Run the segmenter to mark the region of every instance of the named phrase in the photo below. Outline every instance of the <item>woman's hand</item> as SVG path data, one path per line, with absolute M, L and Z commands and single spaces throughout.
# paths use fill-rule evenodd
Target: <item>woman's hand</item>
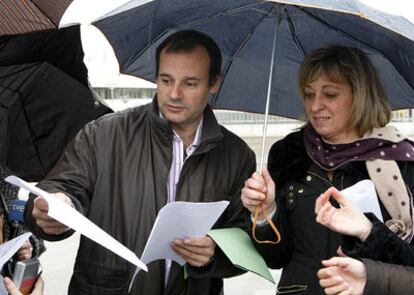
M 27 240 L 18 251 L 16 254 L 16 257 L 18 261 L 30 259 L 32 256 L 33 247 L 32 246 L 29 240 Z
M 6 277 L 5 279 L 4 277 L 4 283 L 5 287 L 10 295 L 22 295 L 22 294 L 10 278 Z M 43 295 L 44 283 L 41 277 L 38 278 L 32 293 L 29 294 L 31 295 Z
M 317 198 L 315 205 L 316 221 L 334 231 L 339 233 L 356 237 L 363 241 L 368 237 L 372 228 L 372 224 L 362 212 L 359 208 L 349 201 L 335 188 L 331 187 Z M 329 200 L 331 197 L 339 203 L 340 208 L 333 207 Z
M 325 294 L 333 295 L 332 294 L 362 295 L 366 284 L 366 271 L 365 266 L 361 261 L 347 257 L 334 257 L 330 259 L 322 261 L 322 265 L 326 266 L 317 273 L 321 287 L 324 288 Z
M 264 167 L 262 171 L 262 176 L 257 172 L 253 173 L 252 177 L 245 181 L 245 185 L 241 192 L 241 199 L 245 207 L 254 215 L 256 210 L 257 205 L 258 207 L 260 204 L 267 214 L 273 211 L 276 205 L 275 202 L 275 184 L 270 175 L 266 167 Z M 263 220 L 265 216 L 260 215 L 258 220 Z

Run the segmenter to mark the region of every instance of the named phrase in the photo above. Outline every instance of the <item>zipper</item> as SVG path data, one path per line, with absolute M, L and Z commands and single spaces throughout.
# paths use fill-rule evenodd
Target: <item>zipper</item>
M 316 177 L 325 182 L 331 186 L 334 186 L 334 184 L 330 181 L 329 180 L 324 178 L 317 174 L 309 170 L 306 171 L 306 172 Z M 342 175 L 340 181 L 340 186 L 342 186 L 338 189 L 341 190 L 344 188 L 344 175 Z
M 328 180 L 313 172 L 309 170 L 306 171 L 306 172 L 322 180 L 327 183 L 331 186 L 333 186 L 332 182 L 331 182 Z

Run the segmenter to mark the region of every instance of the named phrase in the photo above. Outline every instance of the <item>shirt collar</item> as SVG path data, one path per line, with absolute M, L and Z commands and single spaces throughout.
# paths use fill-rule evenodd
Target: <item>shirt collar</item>
M 191 150 L 193 152 L 200 144 L 202 136 L 203 126 L 203 117 L 202 117 L 199 123 L 197 128 L 196 133 L 192 142 L 187 148 L 186 151 L 188 155 L 191 154 Z M 175 140 L 182 141 L 182 140 L 178 134 L 179 133 L 176 133 L 174 129 L 172 129 L 173 133 L 173 139 Z M 166 119 L 162 113 L 163 112 L 159 111 L 159 116 L 164 119 Z

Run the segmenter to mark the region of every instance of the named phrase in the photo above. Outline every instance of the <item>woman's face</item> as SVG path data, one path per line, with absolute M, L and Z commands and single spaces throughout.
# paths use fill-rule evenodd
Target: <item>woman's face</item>
M 348 128 L 348 118 L 350 117 L 353 99 L 352 90 L 351 86 L 347 83 L 342 83 L 334 82 L 328 78 L 324 73 L 315 80 L 307 84 L 304 90 L 304 95 L 305 109 L 310 122 L 317 133 L 330 143 L 341 143 L 348 142 L 358 137 L 356 130 Z

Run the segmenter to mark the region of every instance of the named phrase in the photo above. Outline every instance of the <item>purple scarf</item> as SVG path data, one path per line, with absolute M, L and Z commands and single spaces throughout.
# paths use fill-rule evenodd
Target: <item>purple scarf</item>
M 309 125 L 304 130 L 304 143 L 307 154 L 312 160 L 315 163 L 325 170 L 332 171 L 345 164 L 352 161 L 362 161 L 379 159 L 383 160 L 404 161 L 414 161 L 414 143 L 401 134 L 394 128 L 395 133 L 391 139 L 385 139 L 383 133 L 373 133 L 358 139 L 352 142 L 341 144 L 330 144 L 324 141 L 320 135 Z

